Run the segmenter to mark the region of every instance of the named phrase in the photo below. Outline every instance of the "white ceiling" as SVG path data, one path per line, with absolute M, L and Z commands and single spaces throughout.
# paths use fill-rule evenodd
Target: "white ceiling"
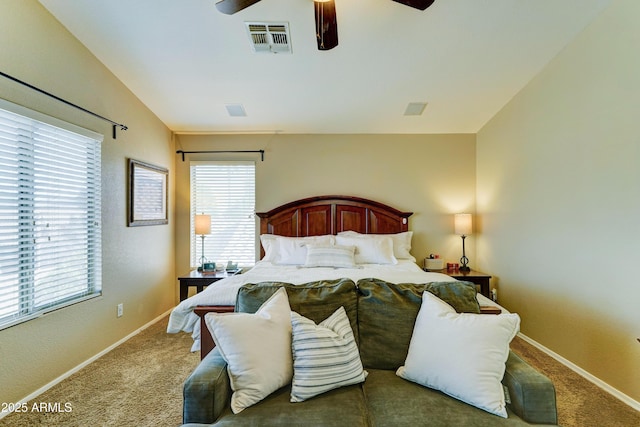
M 231 16 L 217 12 L 214 0 L 39 0 L 43 5 L 174 132 L 386 133 L 476 133 L 612 0 L 438 0 L 424 12 L 387 0 L 336 0 L 339 45 L 330 51 L 317 51 L 312 0 L 264 0 Z M 254 54 L 251 49 L 243 21 L 287 21 L 290 25 L 293 54 Z M 402 116 L 408 102 L 429 102 L 422 116 Z M 230 117 L 224 107 L 229 103 L 243 104 L 248 117 Z

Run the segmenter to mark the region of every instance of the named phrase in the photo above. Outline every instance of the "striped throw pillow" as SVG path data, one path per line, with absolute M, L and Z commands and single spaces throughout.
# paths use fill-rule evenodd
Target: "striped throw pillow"
M 292 329 L 293 367 L 294 371 L 290 402 L 300 402 L 333 389 L 363 382 L 368 374 L 363 368 L 350 324 L 344 308 L 340 307 L 328 318 L 317 325 L 311 320 L 295 312 L 291 312 Z
M 310 244 L 307 247 L 306 261 L 304 265 L 306 267 L 323 267 L 346 268 L 352 268 L 356 267 L 355 258 L 355 246 L 332 245 Z

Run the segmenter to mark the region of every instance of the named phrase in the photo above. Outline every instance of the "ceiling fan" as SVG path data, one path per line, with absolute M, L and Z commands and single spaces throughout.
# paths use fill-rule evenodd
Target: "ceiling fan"
M 314 0 L 314 8 L 316 28 L 316 34 L 318 50 L 330 50 L 338 45 L 337 20 L 335 6 L 335 0 Z M 225 14 L 231 15 L 248 7 L 260 1 L 261 0 L 222 0 L 216 3 L 216 8 L 221 12 Z M 434 0 L 392 0 L 394 1 L 419 10 L 424 10 L 433 4 Z

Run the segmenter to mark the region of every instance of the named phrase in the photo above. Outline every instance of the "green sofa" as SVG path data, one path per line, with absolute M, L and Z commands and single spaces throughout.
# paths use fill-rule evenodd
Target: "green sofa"
M 235 311 L 254 313 L 281 285 L 286 287 L 291 309 L 319 323 L 341 306 L 345 308 L 358 344 L 363 365 L 369 374 L 363 383 L 333 390 L 301 403 L 290 403 L 290 387 L 284 387 L 260 402 L 234 415 L 229 406 L 231 391 L 225 361 L 216 348 L 205 357 L 184 384 L 183 422 L 188 426 L 369 426 L 486 426 L 546 424 L 555 425 L 557 421 L 555 390 L 550 380 L 511 352 L 506 363 L 506 371 L 502 382 L 508 389 L 511 401 L 507 406 L 508 418 L 498 417 L 441 393 L 398 377 L 395 372 L 398 367 L 404 364 L 423 291 L 430 291 L 451 304 L 458 311 L 476 312 L 475 285 L 467 284 L 465 292 L 452 292 L 448 284 L 406 284 L 394 285 L 374 279 L 360 280 L 357 285 L 349 279 L 295 285 L 281 283 L 265 283 L 244 285 L 239 291 Z M 473 303 L 469 305 L 469 295 L 473 296 Z

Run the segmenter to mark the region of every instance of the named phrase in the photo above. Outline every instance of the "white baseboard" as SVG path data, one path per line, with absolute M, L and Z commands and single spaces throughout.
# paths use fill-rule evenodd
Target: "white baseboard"
M 534 340 L 519 332 L 518 336 L 528 343 L 545 353 L 600 388 L 634 409 L 640 412 L 640 403 L 629 396 L 620 391 L 601 380 L 578 366 Z
M 117 347 L 167 316 L 173 309 L 171 309 L 162 314 L 115 343 L 63 374 L 39 389 L 25 397 L 15 404 L 16 406 L 34 399 L 38 396 L 64 380 L 88 365 Z M 11 413 L 12 412 L 0 412 L 0 420 Z

